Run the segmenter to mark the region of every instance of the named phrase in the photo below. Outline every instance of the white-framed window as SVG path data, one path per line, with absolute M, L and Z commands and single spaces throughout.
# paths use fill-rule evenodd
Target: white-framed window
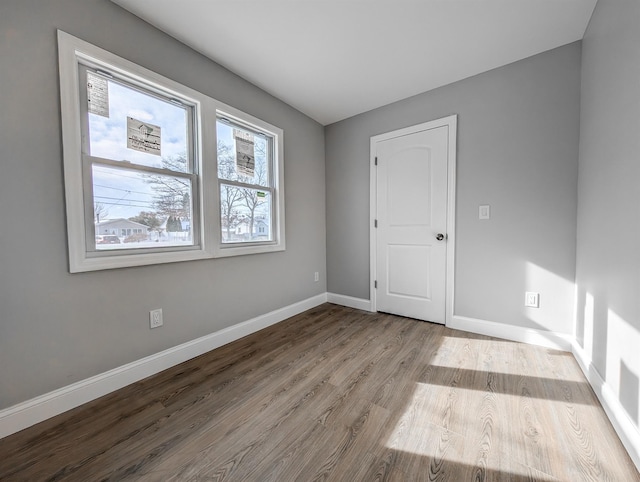
M 282 228 L 283 224 L 281 217 L 282 209 L 278 203 L 281 193 L 282 182 L 278 175 L 282 173 L 282 165 L 278 163 L 282 133 L 261 123 L 248 123 L 228 112 L 219 112 L 216 125 L 218 154 L 218 167 L 217 171 L 220 218 L 220 241 L 218 252 L 221 256 L 249 251 L 259 252 L 273 248 L 278 249 L 283 241 L 282 232 L 277 228 Z
M 283 133 L 281 129 L 63 32 L 58 31 L 66 204 L 70 271 L 77 272 L 284 250 Z M 232 216 L 243 218 L 242 239 L 225 237 L 227 225 Z M 243 203 L 225 204 L 225 194 L 237 189 Z M 237 174 L 219 177 L 219 172 L 232 166 Z M 228 129 L 239 134 L 229 149 Z M 257 232 L 258 221 L 268 226 L 268 234 Z M 122 242 L 117 237 L 105 238 L 106 233 L 121 236 Z

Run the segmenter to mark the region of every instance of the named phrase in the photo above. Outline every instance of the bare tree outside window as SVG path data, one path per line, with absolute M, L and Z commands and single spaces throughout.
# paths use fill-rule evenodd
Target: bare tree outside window
M 97 224 L 102 220 L 103 220 L 107 218 L 109 214 L 109 210 L 107 206 L 103 203 L 99 202 L 94 202 L 94 223 Z

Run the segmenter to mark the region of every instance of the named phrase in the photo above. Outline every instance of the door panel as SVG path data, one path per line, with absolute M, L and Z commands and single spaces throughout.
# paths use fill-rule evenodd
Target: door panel
M 396 153 L 393 157 L 393 162 L 389 162 L 387 166 L 387 210 L 390 226 L 427 226 L 431 224 L 431 201 L 429 192 L 421 187 L 431 184 L 430 179 L 431 162 L 430 157 L 431 151 L 422 147 L 415 147 Z M 422 209 L 411 209 L 412 206 L 420 206 Z
M 448 125 L 376 142 L 376 154 L 378 161 L 376 187 L 376 204 L 378 227 L 376 231 L 376 265 L 378 286 L 376 294 L 376 306 L 377 310 L 440 323 L 445 323 L 447 192 Z M 446 236 L 441 240 L 436 239 L 439 232 Z
M 430 247 L 426 246 L 394 245 L 389 245 L 387 258 L 388 262 L 387 280 L 388 286 L 388 294 L 413 298 L 431 299 L 431 293 L 429 275 Z M 412 276 L 407 276 L 408 271 L 412 273 Z

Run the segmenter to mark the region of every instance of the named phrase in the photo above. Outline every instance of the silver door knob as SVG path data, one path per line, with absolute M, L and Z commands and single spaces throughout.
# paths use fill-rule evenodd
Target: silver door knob
M 436 238 L 438 241 L 442 241 L 445 237 L 444 234 L 440 233 L 439 232 L 436 236 Z

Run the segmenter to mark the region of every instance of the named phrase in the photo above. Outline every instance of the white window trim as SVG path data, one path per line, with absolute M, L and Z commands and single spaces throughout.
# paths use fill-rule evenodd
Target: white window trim
M 215 257 L 223 257 L 281 251 L 285 250 L 284 181 L 283 130 L 257 118 L 244 113 L 230 106 L 218 102 L 217 117 L 226 118 L 231 121 L 268 134 L 274 137 L 273 147 L 272 174 L 274 181 L 274 196 L 272 201 L 274 205 L 273 213 L 275 226 L 273 233 L 274 239 L 270 241 L 261 243 L 229 244 L 222 243 L 222 231 L 220 227 L 221 210 L 219 193 L 216 186 L 217 228 L 216 233 L 216 242 L 213 249 Z M 216 167 L 216 185 L 219 186 Z
M 69 261 L 69 269 L 71 273 L 157 264 L 278 251 L 285 250 L 283 147 L 283 130 L 174 81 L 64 32 L 58 29 L 61 113 Z M 173 247 L 163 251 L 140 253 L 128 253 L 120 251 L 112 256 L 107 255 L 96 257 L 87 256 L 82 167 L 81 116 L 78 65 L 80 59 L 103 65 L 113 72 L 122 74 L 148 85 L 154 86 L 194 105 L 198 113 L 194 120 L 193 130 L 199 141 L 195 147 L 196 163 L 198 173 L 198 205 L 201 218 L 192 222 L 199 223 L 200 237 L 195 248 L 180 250 Z M 216 121 L 218 115 L 230 116 L 241 122 L 274 135 L 274 177 L 277 181 L 274 213 L 276 225 L 274 232 L 275 242 L 245 246 L 224 247 L 221 242 L 220 213 L 217 174 L 217 148 Z

